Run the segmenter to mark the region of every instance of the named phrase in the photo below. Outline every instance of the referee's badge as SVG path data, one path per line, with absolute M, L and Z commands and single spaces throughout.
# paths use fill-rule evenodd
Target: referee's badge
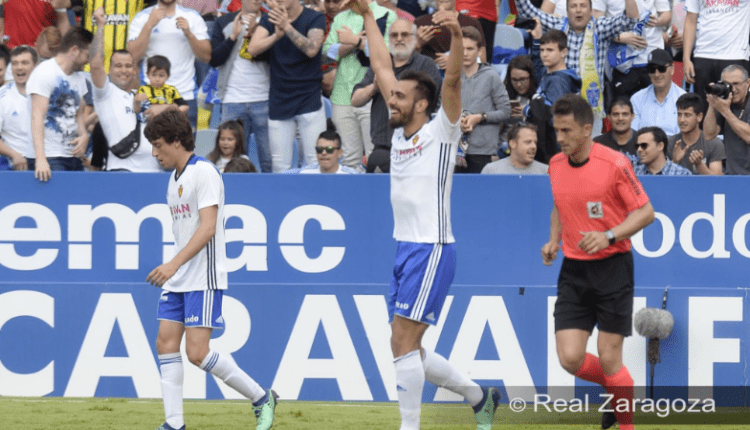
M 602 202 L 587 202 L 587 206 L 588 214 L 589 218 L 596 219 L 603 218 L 603 213 Z
M 183 192 L 183 187 L 181 184 L 178 188 L 178 196 L 181 197 Z

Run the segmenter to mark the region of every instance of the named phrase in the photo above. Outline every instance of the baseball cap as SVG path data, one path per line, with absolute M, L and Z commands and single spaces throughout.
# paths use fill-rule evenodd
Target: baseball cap
M 658 66 L 665 66 L 673 62 L 673 58 L 670 52 L 666 50 L 662 49 L 654 49 L 648 56 L 648 64 L 652 64 Z

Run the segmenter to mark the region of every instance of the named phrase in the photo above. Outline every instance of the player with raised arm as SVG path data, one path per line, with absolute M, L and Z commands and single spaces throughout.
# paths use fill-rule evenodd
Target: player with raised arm
M 460 77 L 463 54 L 462 32 L 455 11 L 438 11 L 432 16 L 435 24 L 449 29 L 452 37 L 450 52 L 441 91 L 442 105 L 431 119 L 438 103 L 435 84 L 427 73 L 406 71 L 396 79 L 385 42 L 366 0 L 349 1 L 352 11 L 363 16 L 371 63 L 377 84 L 387 101 L 390 111 L 390 126 L 394 128 L 391 152 L 391 200 L 394 216 L 394 237 L 399 243 L 388 296 L 388 308 L 392 331 L 391 347 L 394 358 L 399 406 L 401 415 L 401 430 L 418 430 L 424 380 L 462 395 L 475 410 L 478 430 L 490 430 L 500 394 L 496 388 L 484 389 L 454 368 L 448 361 L 437 353 L 424 350 L 421 345 L 422 337 L 430 324 L 436 324 L 455 272 L 456 258 L 450 219 L 450 199 L 458 142 L 460 137 L 461 97 Z
M 147 281 L 163 289 L 159 301 L 157 315 L 160 325 L 156 344 L 160 366 L 162 391 L 166 420 L 157 430 L 184 430 L 183 411 L 183 369 L 180 346 L 184 333 L 186 340 L 186 352 L 190 362 L 224 381 L 228 385 L 252 401 L 257 421 L 256 430 L 269 430 L 272 425 L 277 396 L 275 392 L 263 389 L 228 357 L 209 349 L 209 343 L 213 329 L 223 329 L 222 304 L 223 292 L 227 287 L 224 218 L 224 187 L 221 175 L 212 163 L 195 155 L 192 128 L 186 116 L 177 110 L 167 110 L 151 119 L 143 132 L 152 145 L 152 154 L 166 170 L 174 169 L 168 183 L 167 200 L 172 218 L 176 254 L 170 261 L 155 268 L 147 277 Z
M 558 280 L 557 298 L 554 311 L 556 345 L 560 364 L 570 373 L 582 379 L 602 385 L 613 397 L 613 410 L 621 430 L 633 430 L 633 380 L 622 359 L 623 340 L 632 333 L 634 270 L 630 238 L 654 220 L 654 210 L 641 184 L 636 177 L 631 163 L 625 155 L 594 142 L 591 137 L 594 116 L 591 106 L 579 96 L 569 94 L 558 99 L 552 107 L 553 123 L 561 151 L 550 160 L 549 173 L 554 203 L 550 219 L 550 237 L 541 250 L 544 265 L 551 265 L 562 243 L 564 257 Z M 586 353 L 586 345 L 595 325 L 599 330 L 597 344 L 599 356 Z M 615 423 L 604 415 L 602 427 L 607 428 Z

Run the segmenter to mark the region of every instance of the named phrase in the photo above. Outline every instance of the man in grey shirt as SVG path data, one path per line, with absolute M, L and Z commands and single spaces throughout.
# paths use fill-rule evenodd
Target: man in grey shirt
M 716 138 L 709 140 L 705 139 L 703 132 L 698 127 L 703 118 L 703 102 L 699 95 L 692 93 L 686 93 L 679 97 L 676 103 L 678 114 L 678 122 L 680 133 L 669 138 L 667 152 L 667 156 L 675 163 L 689 170 L 694 174 L 707 175 L 722 175 L 723 162 L 726 157 L 724 145 L 720 139 Z
M 508 136 L 510 152 L 510 156 L 486 165 L 481 172 L 483 174 L 512 174 L 516 175 L 547 174 L 548 166 L 538 161 L 534 160 L 537 148 L 537 128 L 533 125 L 522 122 L 513 125 L 508 132 Z

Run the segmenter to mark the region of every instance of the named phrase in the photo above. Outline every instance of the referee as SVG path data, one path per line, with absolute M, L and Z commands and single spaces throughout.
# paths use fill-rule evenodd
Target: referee
M 564 258 L 558 280 L 558 290 L 554 313 L 557 354 L 562 367 L 579 378 L 602 385 L 614 396 L 611 405 L 621 430 L 634 429 L 632 409 L 620 413 L 615 407 L 627 401 L 632 405 L 633 380 L 622 360 L 623 337 L 631 335 L 633 306 L 634 270 L 629 238 L 654 220 L 654 210 L 628 159 L 623 155 L 592 141 L 593 111 L 581 96 L 571 94 L 559 98 L 552 107 L 553 123 L 561 151 L 550 160 L 549 169 L 554 204 L 550 220 L 550 239 L 541 249 L 544 265 L 551 265 L 562 243 Z M 599 330 L 597 344 L 599 357 L 586 353 L 587 342 L 595 325 Z

